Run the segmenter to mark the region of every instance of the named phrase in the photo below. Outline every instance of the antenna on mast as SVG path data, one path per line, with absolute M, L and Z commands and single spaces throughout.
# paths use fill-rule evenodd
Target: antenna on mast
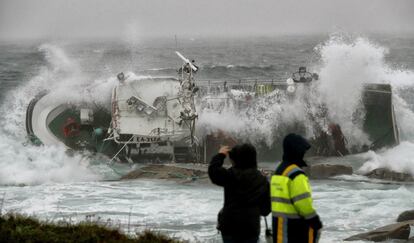
M 198 70 L 198 66 L 197 68 L 196 66 L 191 63 L 193 62 L 191 62 L 180 53 L 181 52 L 176 51 L 175 53 L 182 59 L 185 64 L 190 66 L 193 71 L 195 72 Z

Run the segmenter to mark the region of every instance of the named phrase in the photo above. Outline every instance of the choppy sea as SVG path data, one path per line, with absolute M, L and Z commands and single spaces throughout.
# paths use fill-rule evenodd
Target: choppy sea
M 414 174 L 414 37 L 382 35 L 363 36 L 357 35 L 333 34 L 334 35 L 231 38 L 202 38 L 198 39 L 174 38 L 115 41 L 64 41 L 0 42 L 0 205 L 3 213 L 12 212 L 34 215 L 43 219 L 75 221 L 94 220 L 120 227 L 125 231 L 131 233 L 147 228 L 158 230 L 194 242 L 221 242 L 215 226 L 217 213 L 222 206 L 223 196 L 222 190 L 214 185 L 197 183 L 179 183 L 167 181 L 151 180 L 118 181 L 119 176 L 132 168 L 120 165 L 108 166 L 106 158 L 95 158 L 79 154 L 68 155 L 63 147 L 58 145 L 37 147 L 27 142 L 24 124 L 26 108 L 32 97 L 44 89 L 64 89 L 67 95 L 79 95 L 76 87 L 93 86 L 100 91 L 89 97 L 103 103 L 107 102 L 117 73 L 122 72 L 139 77 L 174 76 L 181 63 L 174 53 L 176 49 L 195 61 L 200 68 L 197 78 L 206 80 L 251 78 L 283 81 L 300 66 L 305 66 L 321 75 L 322 91 L 340 112 L 334 115 L 339 122 L 347 122 L 346 115 L 350 108 L 356 105 L 352 98 L 361 83 L 391 83 L 393 90 L 393 100 L 402 142 L 396 147 L 338 158 L 321 159 L 316 162 L 327 162 L 352 165 L 356 174 L 328 180 L 313 180 L 314 204 L 324 224 L 321 242 L 340 242 L 346 237 L 394 222 L 400 212 L 414 208 L 414 185 L 409 183 L 385 183 L 363 177 L 362 172 L 379 167 L 385 167 Z M 265 122 L 237 116 L 236 112 L 223 116 L 200 112 L 200 123 L 213 129 L 238 120 L 233 132 L 239 135 L 245 133 L 254 140 L 264 137 L 271 139 L 267 131 L 278 126 L 278 122 L 288 122 L 291 117 L 283 115 L 293 113 L 292 119 L 298 117 L 294 105 L 267 106 L 267 110 L 276 116 L 269 116 Z M 357 139 L 364 136 L 344 126 L 344 134 Z M 269 167 L 271 162 L 261 161 Z

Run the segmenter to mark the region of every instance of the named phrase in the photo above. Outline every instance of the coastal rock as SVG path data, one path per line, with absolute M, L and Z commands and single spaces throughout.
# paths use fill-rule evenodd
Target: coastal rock
M 397 221 L 397 222 L 401 222 L 410 220 L 414 220 L 414 210 L 407 210 L 409 211 L 405 211 L 398 216 Z
M 414 181 L 414 180 L 413 176 L 407 173 L 396 172 L 386 168 L 377 168 L 379 169 L 375 169 L 370 172 L 369 172 L 364 175 L 370 178 L 387 180 L 396 181 L 402 181 L 400 182 L 409 181 Z
M 310 178 L 317 179 L 324 179 L 335 176 L 342 175 L 350 175 L 354 172 L 351 166 L 341 165 L 333 164 L 335 165 L 329 164 L 315 164 L 317 165 L 312 165 L 309 167 L 307 172 L 310 177 Z
M 353 241 L 362 240 L 378 242 L 393 239 L 408 240 L 410 233 L 410 225 L 414 225 L 414 220 L 409 220 L 411 221 L 406 221 L 385 226 L 366 233 L 358 234 L 350 237 L 346 239 L 343 240 L 345 241 Z
M 148 165 L 137 169 L 121 177 L 121 180 L 136 179 L 146 178 L 149 179 L 169 179 L 181 181 L 193 181 L 203 179 L 207 179 L 208 177 L 207 172 L 202 170 L 189 168 L 185 168 L 177 166 L 169 165 Z

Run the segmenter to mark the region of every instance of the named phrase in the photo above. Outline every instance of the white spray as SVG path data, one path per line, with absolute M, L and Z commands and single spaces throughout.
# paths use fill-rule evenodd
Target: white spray
M 401 144 L 393 148 L 387 149 L 377 152 L 370 151 L 364 155 L 367 162 L 360 168 L 359 173 L 364 173 L 376 168 L 383 167 L 391 169 L 400 172 L 406 172 L 414 174 L 414 140 L 414 113 L 407 102 L 411 102 L 402 98 L 402 92 L 408 88 L 413 88 L 414 82 L 414 72 L 409 70 L 401 70 L 392 68 L 390 64 L 387 64 L 386 59 L 389 50 L 365 38 L 358 38 L 345 41 L 344 38 L 333 37 L 319 48 L 323 62 L 319 72 L 321 75 L 321 83 L 320 88 L 326 103 L 330 109 L 337 112 L 329 114 L 335 119 L 340 120 L 345 136 L 357 138 L 364 138 L 359 129 L 353 130 L 351 122 L 352 111 L 358 108 L 361 92 L 362 83 L 387 83 L 391 84 L 393 91 L 393 101 L 397 123 L 400 132 Z M 332 82 L 323 82 L 328 77 Z
M 363 88 L 363 83 L 372 83 L 380 81 L 375 70 L 382 60 L 378 60 L 386 51 L 382 49 L 377 50 L 378 47 L 374 46 L 364 39 L 360 38 L 348 43 L 337 37 L 332 37 L 327 41 L 314 49 L 319 53 L 321 62 L 317 64 L 315 70 L 320 76 L 320 80 L 316 81 L 308 88 L 298 86 L 293 98 L 276 90 L 266 97 L 256 99 L 247 109 L 235 110 L 231 107 L 227 109 L 221 109 L 219 115 L 215 109 L 201 109 L 200 122 L 207 131 L 222 129 L 237 137 L 244 137 L 246 133 L 251 142 L 264 141 L 270 146 L 276 139 L 280 139 L 284 132 L 284 127 L 297 122 L 305 125 L 307 137 L 319 136 L 320 131 L 315 130 L 315 123 L 319 129 L 327 131 L 327 126 L 332 122 L 340 124 L 344 134 L 353 145 L 361 145 L 369 143 L 367 136 L 362 132 L 363 112 L 359 117 L 355 117 L 356 111 L 362 107 L 361 99 Z M 319 107 L 323 104 L 329 109 L 327 115 L 321 115 Z M 216 99 L 220 97 L 212 97 Z
M 45 146 L 37 147 L 29 144 L 25 144 L 26 138 L 26 133 L 24 125 L 26 108 L 31 98 L 35 97 L 39 92 L 46 89 L 55 91 L 56 99 L 93 99 L 98 101 L 108 100 L 104 97 L 110 94 L 110 87 L 112 80 L 108 80 L 101 85 L 96 84 L 96 89 L 91 93 L 83 89 L 86 79 L 82 74 L 78 64 L 67 56 L 61 47 L 49 45 L 42 45 L 38 50 L 44 53 L 48 65 L 40 70 L 39 74 L 17 89 L 8 92 L 4 102 L 0 108 L 0 113 L 3 119 L 0 122 L 1 126 L 0 133 L 0 149 L 2 152 L 0 155 L 0 184 L 36 184 L 48 182 L 58 182 L 88 180 L 95 180 L 101 177 L 89 168 L 89 160 L 85 157 L 79 154 L 68 156 L 63 146 Z M 103 82 L 99 80 L 95 82 Z
M 362 131 L 362 124 L 365 112 L 355 113 L 362 106 L 363 83 L 388 83 L 392 85 L 393 91 L 393 102 L 402 141 L 401 145 L 394 148 L 377 153 L 371 152 L 366 154 L 367 164 L 362 167 L 360 171 L 380 167 L 387 167 L 399 171 L 414 172 L 414 150 L 412 144 L 414 137 L 414 114 L 410 107 L 409 101 L 402 99 L 401 92 L 408 88 L 414 89 L 414 71 L 394 69 L 385 61 L 389 50 L 365 38 L 345 38 L 334 34 L 330 39 L 315 48 L 320 57 L 320 62 L 314 64 L 313 70 L 320 74 L 320 80 L 314 83 L 309 91 L 297 90 L 297 96 L 307 97 L 307 101 L 315 108 L 319 104 L 325 104 L 329 111 L 327 120 L 339 123 L 344 134 L 353 145 L 369 144 L 368 136 Z M 304 99 L 290 99 L 285 95 L 276 91 L 269 95 L 269 99 L 264 98 L 256 100 L 249 109 L 236 110 L 231 107 L 227 108 L 220 106 L 203 106 L 199 108 L 200 114 L 200 123 L 204 131 L 216 131 L 221 129 L 229 132 L 234 136 L 239 138 L 245 136 L 252 142 L 265 141 L 269 145 L 273 143 L 275 139 L 280 139 L 279 133 L 283 133 L 286 125 L 301 121 L 306 127 L 306 133 L 309 138 L 315 135 L 312 123 L 317 122 L 321 128 L 326 128 L 326 120 L 318 116 L 317 110 L 310 110 L 303 105 Z M 319 119 L 311 121 L 305 114 L 310 114 Z M 221 97 L 212 97 L 214 100 Z

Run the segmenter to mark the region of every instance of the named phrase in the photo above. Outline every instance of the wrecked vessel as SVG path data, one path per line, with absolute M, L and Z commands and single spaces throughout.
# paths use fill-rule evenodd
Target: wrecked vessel
M 40 93 L 28 105 L 26 117 L 26 128 L 29 138 L 33 143 L 46 145 L 63 144 L 69 149 L 82 150 L 105 154 L 114 161 L 141 162 L 207 162 L 222 144 L 233 144 L 246 141 L 241 138 L 234 137 L 224 130 L 196 136 L 197 120 L 196 103 L 209 105 L 212 100 L 217 104 L 217 98 L 212 98 L 212 94 L 221 94 L 219 101 L 223 107 L 233 102 L 233 107 L 243 107 L 251 105 L 253 101 L 261 97 L 278 98 L 269 95 L 276 92 L 295 95 L 295 90 L 318 79 L 318 75 L 307 72 L 303 66 L 285 82 L 269 80 L 195 80 L 194 75 L 199 68 L 178 52 L 176 53 L 183 61 L 178 78 L 158 78 L 132 79 L 121 73 L 117 76 L 118 82 L 112 90 L 110 110 L 94 103 L 57 101 L 52 100 L 53 91 Z M 356 153 L 393 146 L 399 143 L 399 135 L 393 107 L 391 86 L 387 84 L 366 84 L 363 89 L 362 101 L 365 114 L 363 129 L 372 143 L 356 148 L 349 148 L 347 139 L 342 133 L 340 124 L 336 121 L 329 121 L 328 128 L 324 130 L 317 124 L 313 124 L 320 133 L 309 140 L 313 147 L 308 155 L 319 156 L 343 156 L 350 153 Z M 260 160 L 271 161 L 281 156 L 281 137 L 272 144 L 258 147 Z M 286 127 L 286 132 L 303 133 L 303 127 L 300 123 Z M 326 116 L 327 109 L 323 105 L 317 108 Z M 161 88 L 166 92 L 160 93 Z

